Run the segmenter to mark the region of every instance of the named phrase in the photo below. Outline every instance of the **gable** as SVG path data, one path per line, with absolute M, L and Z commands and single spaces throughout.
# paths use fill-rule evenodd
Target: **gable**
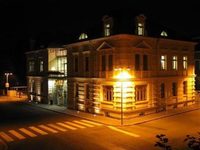
M 141 41 L 134 46 L 137 48 L 141 48 L 148 49 L 152 49 L 152 46 L 143 40 Z
M 104 41 L 101 45 L 100 43 L 100 45 L 97 49 L 97 50 L 106 49 L 113 49 L 113 47 L 111 45 Z

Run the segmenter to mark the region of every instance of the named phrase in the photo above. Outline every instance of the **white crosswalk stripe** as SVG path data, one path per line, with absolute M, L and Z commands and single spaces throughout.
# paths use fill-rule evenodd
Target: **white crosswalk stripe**
M 88 127 L 95 127 L 93 125 L 86 123 L 78 121 L 72 121 L 74 122 Z
M 68 129 L 75 130 L 77 130 L 77 128 L 73 127 L 63 123 L 59 122 L 57 124 Z
M 21 134 L 14 130 L 9 130 L 8 132 L 10 133 L 16 137 L 20 140 L 27 138 L 25 137 Z
M 81 121 L 94 125 L 98 126 L 102 126 L 102 124 L 94 122 L 87 120 L 81 120 Z
M 44 125 L 40 125 L 37 127 L 39 127 L 50 132 L 54 133 L 58 133 L 59 132 L 51 128 Z
M 49 124 L 47 125 L 53 128 L 63 132 L 67 131 L 67 130 L 56 125 L 52 124 Z
M 0 132 L 0 137 L 2 137 L 6 142 L 10 142 L 14 141 L 14 139 L 10 137 L 10 136 L 3 132 Z
M 33 126 L 29 127 L 30 129 L 42 135 L 47 135 L 48 133 L 40 129 Z
M 25 134 L 31 137 L 36 137 L 37 135 L 24 128 L 20 128 L 19 130 Z
M 70 122 L 65 122 L 65 123 L 76 127 L 79 128 L 83 129 L 87 127 L 81 126 L 83 125 L 78 125 L 74 123 Z

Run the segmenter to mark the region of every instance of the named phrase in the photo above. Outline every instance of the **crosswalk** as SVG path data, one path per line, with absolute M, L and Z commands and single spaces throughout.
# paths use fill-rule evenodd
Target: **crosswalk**
M 83 120 L 76 120 L 70 121 L 60 122 L 45 124 L 40 124 L 35 126 L 31 126 L 24 128 L 14 129 L 6 131 L 0 131 L 0 139 L 8 143 L 16 141 L 23 140 L 29 138 L 33 138 L 44 135 L 53 134 L 70 131 L 81 129 L 90 128 L 97 126 L 102 126 L 102 124 L 87 120 Z

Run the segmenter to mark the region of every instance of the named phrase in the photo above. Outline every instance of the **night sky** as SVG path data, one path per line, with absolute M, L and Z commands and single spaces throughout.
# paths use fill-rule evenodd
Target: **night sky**
M 81 31 L 83 27 L 89 26 L 93 24 L 109 11 L 121 9 L 135 9 L 141 11 L 141 13 L 150 15 L 160 23 L 191 37 L 200 36 L 200 10 L 198 1 L 189 3 L 184 1 L 163 1 L 151 3 L 147 0 L 138 0 L 139 2 L 132 0 L 114 0 L 116 1 L 108 0 L 94 0 L 90 1 L 84 0 L 73 1 L 65 0 L 39 0 L 41 1 L 33 0 L 0 0 L 0 40 L 1 50 L 0 61 L 1 65 L 0 70 L 0 74 L 6 71 L 11 71 L 16 75 L 14 76 L 19 83 L 24 84 L 26 80 L 25 75 L 25 52 L 30 50 L 30 39 L 34 39 L 40 45 L 44 45 L 56 41 L 62 40 L 67 42 L 75 35 Z

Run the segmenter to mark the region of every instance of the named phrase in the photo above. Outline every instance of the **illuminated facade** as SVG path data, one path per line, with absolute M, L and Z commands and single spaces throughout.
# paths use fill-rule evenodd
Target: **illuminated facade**
M 42 49 L 34 51 L 28 52 L 26 53 L 27 57 L 27 75 L 28 91 L 28 95 L 30 100 L 42 103 L 50 103 L 58 105 L 66 105 L 67 101 L 67 78 L 66 80 L 67 74 L 67 51 L 61 48 L 45 48 L 47 49 Z
M 168 33 L 163 29 L 161 29 L 158 35 L 161 37 L 153 37 L 147 36 L 146 23 L 146 17 L 143 15 L 138 15 L 136 19 L 134 34 L 112 34 L 115 24 L 115 20 L 106 16 L 103 17 L 103 29 L 104 37 L 81 41 L 63 46 L 68 50 L 68 108 L 113 117 L 120 118 L 122 110 L 124 118 L 127 118 L 162 111 L 168 109 L 186 106 L 195 103 L 195 85 L 194 80 L 195 76 L 194 71 L 194 48 L 197 43 L 186 41 L 168 39 Z M 129 77 L 124 81 L 117 77 L 122 70 L 126 70 L 129 75 Z
M 168 29 L 162 28 L 155 32 L 156 34 L 150 34 L 149 27 L 147 23 L 147 18 L 143 15 L 139 15 L 132 19 L 133 26 L 130 26 L 132 33 L 125 29 L 120 32 L 118 29 L 123 29 L 126 21 L 122 20 L 122 26 L 118 28 L 116 26 L 120 21 L 107 15 L 103 17 L 101 25 L 102 33 L 100 38 L 92 37 L 89 31 L 85 33 L 81 33 L 78 41 L 71 44 L 63 45 L 63 48 L 48 48 L 44 50 L 34 51 L 27 53 L 27 63 L 28 69 L 27 76 L 29 92 L 29 96 L 31 100 L 35 100 L 47 103 L 52 102 L 59 105 L 66 105 L 70 109 L 96 114 L 100 114 L 111 117 L 118 118 L 123 114 L 123 118 L 129 118 L 141 115 L 153 113 L 169 109 L 186 106 L 195 103 L 195 95 L 194 48 L 197 43 L 181 40 L 173 39 L 169 39 L 170 33 Z M 127 14 L 126 18 L 130 18 Z

